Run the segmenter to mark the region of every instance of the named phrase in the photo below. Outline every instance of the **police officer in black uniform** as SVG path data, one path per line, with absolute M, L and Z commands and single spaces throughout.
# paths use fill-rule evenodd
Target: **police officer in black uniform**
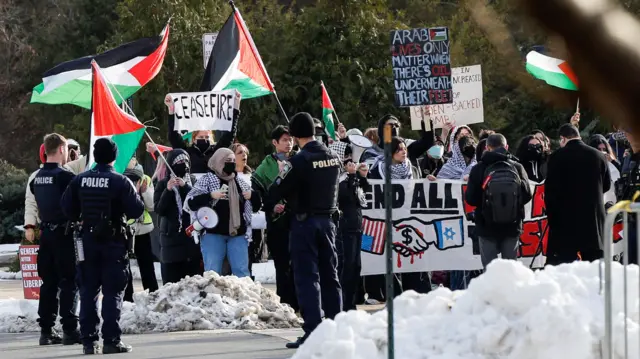
M 68 227 L 68 220 L 60 208 L 60 199 L 68 185 L 74 177 L 73 173 L 62 167 L 65 163 L 68 155 L 67 142 L 64 137 L 55 132 L 44 137 L 44 145 L 47 161 L 29 185 L 30 190 L 34 194 L 41 220 L 41 230 L 40 247 L 37 260 L 38 266 L 38 273 L 42 280 L 38 312 L 41 330 L 40 345 L 63 344 L 67 346 L 81 342 L 78 330 L 78 318 L 76 314 L 78 303 L 78 290 L 75 280 L 76 272 L 73 239 Z M 59 310 L 63 329 L 62 339 L 53 329 Z
M 327 318 L 333 319 L 342 309 L 341 289 L 337 273 L 337 257 L 335 243 L 338 188 L 338 178 L 342 163 L 337 155 L 315 139 L 315 127 L 313 119 L 308 113 L 297 113 L 290 122 L 290 131 L 301 151 L 287 162 L 268 192 L 269 203 L 279 203 L 281 199 L 285 199 L 293 216 L 290 231 L 290 247 L 296 292 L 304 323 L 303 327 L 305 334 L 296 341 L 287 344 L 287 348 L 298 348 L 322 321 L 322 310 Z
M 85 354 L 94 354 L 100 351 L 98 336 L 100 322 L 96 307 L 96 302 L 101 289 L 103 294 L 102 307 L 102 327 L 103 345 L 102 352 L 106 354 L 131 352 L 133 348 L 121 342 L 121 329 L 119 325 L 124 292 L 127 282 L 128 245 L 125 231 L 127 218 L 138 218 L 143 214 L 144 206 L 131 181 L 124 176 L 115 172 L 112 165 L 117 156 L 117 145 L 108 138 L 101 138 L 95 142 L 93 155 L 96 166 L 92 169 L 77 176 L 70 184 L 63 196 L 61 202 L 62 210 L 69 218 L 82 221 L 82 239 L 76 241 L 76 255 L 78 262 L 78 274 L 80 289 L 80 328 L 82 336 L 83 350 Z

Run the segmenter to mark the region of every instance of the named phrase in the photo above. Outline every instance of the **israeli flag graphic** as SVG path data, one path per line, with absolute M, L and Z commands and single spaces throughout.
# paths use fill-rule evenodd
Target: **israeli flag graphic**
M 437 238 L 437 248 L 442 250 L 450 248 L 460 247 L 464 246 L 464 234 L 463 217 L 456 217 L 454 218 L 442 219 L 434 222 L 433 225 L 434 225 Z

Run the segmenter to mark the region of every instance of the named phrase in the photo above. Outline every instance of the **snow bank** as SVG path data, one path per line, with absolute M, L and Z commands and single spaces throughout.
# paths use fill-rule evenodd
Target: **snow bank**
M 138 333 L 221 329 L 251 330 L 277 328 L 292 328 L 301 326 L 300 320 L 289 306 L 280 304 L 279 298 L 274 292 L 255 283 L 250 278 L 222 277 L 213 272 L 207 272 L 203 277 L 199 276 L 184 279 L 178 283 L 165 285 L 155 293 L 139 292 L 134 294 L 134 303 L 124 303 L 120 324 L 125 333 Z M 0 301 L 0 333 L 29 332 L 39 331 L 37 320 L 38 301 L 9 299 Z
M 552 358 L 575 359 L 599 359 L 599 344 L 604 335 L 604 298 L 599 293 L 599 272 L 597 263 L 577 263 L 548 268 L 534 273 L 519 262 L 498 260 L 490 264 L 486 273 L 471 282 L 468 290 L 452 292 L 444 287 L 425 295 L 407 292 L 395 299 L 395 352 L 397 358 L 462 359 L 547 359 Z M 370 359 L 386 359 L 387 345 L 387 312 L 383 310 L 372 315 L 362 311 L 352 311 L 338 315 L 334 321 L 325 321 L 315 330 L 307 341 L 295 354 L 293 359 L 315 358 Z M 617 358 L 624 358 L 623 267 L 615 263 L 613 272 L 614 306 L 614 347 Z M 639 272 L 637 266 L 631 266 L 628 273 L 629 327 L 629 358 L 639 358 L 638 351 L 638 298 Z
M 199 276 L 184 279 L 179 283 L 166 285 L 154 293 L 141 292 L 134 294 L 135 305 L 126 305 L 121 321 L 125 333 L 159 332 L 219 329 L 250 329 L 287 328 L 300 326 L 300 321 L 289 305 L 280 304 L 279 299 L 275 293 L 253 282 L 249 277 L 241 278 L 230 276 L 220 276 L 214 272 L 206 272 L 203 277 Z
M 15 280 L 22 279 L 22 273 L 20 272 L 12 272 L 0 271 L 0 280 Z

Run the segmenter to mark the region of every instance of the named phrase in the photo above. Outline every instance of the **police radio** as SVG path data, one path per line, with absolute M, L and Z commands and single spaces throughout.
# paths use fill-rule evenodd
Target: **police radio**
M 188 236 L 193 238 L 195 243 L 198 244 L 199 242 L 199 232 L 205 229 L 211 229 L 215 227 L 218 223 L 218 217 L 216 213 L 212 208 L 206 207 L 202 207 L 196 211 L 195 220 L 189 227 L 187 227 L 185 231 Z

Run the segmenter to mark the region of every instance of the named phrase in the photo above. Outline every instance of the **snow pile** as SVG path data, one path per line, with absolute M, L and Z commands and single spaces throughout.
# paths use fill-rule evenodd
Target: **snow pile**
M 604 337 L 604 297 L 599 294 L 599 278 L 598 263 L 577 263 L 548 268 L 534 273 L 519 262 L 498 260 L 490 264 L 486 273 L 471 282 L 468 290 L 452 292 L 444 287 L 425 295 L 407 292 L 395 299 L 395 357 L 406 359 L 423 358 L 436 359 L 547 359 L 552 358 L 575 359 L 599 359 L 600 340 Z M 339 314 L 334 321 L 324 321 L 296 353 L 293 359 L 320 358 L 363 359 L 384 359 L 387 354 L 387 312 L 383 310 L 372 315 L 357 310 Z M 638 300 L 639 271 L 637 266 L 630 266 L 628 274 L 628 296 L 629 358 L 640 358 L 638 354 L 639 321 Z M 624 358 L 623 269 L 621 265 L 615 264 L 613 273 L 614 347 L 616 358 Z
M 34 300 L 14 299 L 9 299 L 5 300 L 0 300 L 0 333 L 36 332 L 41 331 L 37 322 L 38 316 L 37 312 L 38 308 L 38 301 Z
M 233 276 L 220 276 L 214 272 L 206 272 L 203 277 L 197 276 L 186 278 L 178 283 L 165 285 L 156 292 L 152 293 L 142 292 L 134 294 L 135 305 L 125 305 L 121 320 L 124 333 L 164 332 L 177 331 L 221 329 L 244 329 L 249 330 L 273 328 L 291 328 L 300 326 L 300 321 L 290 306 L 281 304 L 278 296 L 273 292 L 252 281 L 247 277 L 239 279 Z
M 20 272 L 12 272 L 0 271 L 0 280 L 15 280 L 22 279 L 22 273 Z

